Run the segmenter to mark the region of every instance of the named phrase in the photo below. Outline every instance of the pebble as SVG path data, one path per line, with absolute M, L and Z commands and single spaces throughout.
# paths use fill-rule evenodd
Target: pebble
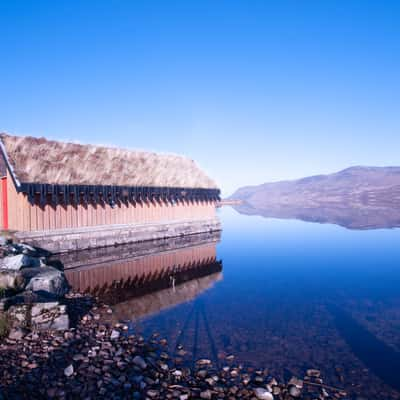
M 319 378 L 321 374 L 319 370 L 313 369 L 308 369 L 306 373 L 308 375 L 306 376 L 312 377 Z
M 132 360 L 134 364 L 138 366 L 142 369 L 146 369 L 147 368 L 147 364 L 143 358 L 141 356 L 137 355 L 138 356 L 135 356 L 133 360 Z
M 302 380 L 295 377 L 293 377 L 289 380 L 288 384 L 291 385 L 295 386 L 299 389 L 302 389 L 303 387 L 303 382 Z
M 66 368 L 64 370 L 64 375 L 67 377 L 69 377 L 73 375 L 74 371 L 73 365 L 72 364 L 70 365 Z
M 212 399 L 212 392 L 209 390 L 205 390 L 200 393 L 200 398 L 203 399 Z
M 4 392 L 4 398 L 24 398 L 26 391 L 30 393 L 32 399 L 41 398 L 56 398 L 64 399 L 73 398 L 92 399 L 96 398 L 119 399 L 177 399 L 181 400 L 200 399 L 286 400 L 301 398 L 303 381 L 297 378 L 291 378 L 290 384 L 278 383 L 266 369 L 256 370 L 233 364 L 235 357 L 231 355 L 218 357 L 221 361 L 226 360 L 226 365 L 220 368 L 212 364 L 211 360 L 204 358 L 198 360 L 192 368 L 188 368 L 186 363 L 192 354 L 179 345 L 178 350 L 182 356 L 177 361 L 168 350 L 166 340 L 154 334 L 149 341 L 140 336 L 132 335 L 129 329 L 123 334 L 126 322 L 110 325 L 107 321 L 108 306 L 99 305 L 95 314 L 86 307 L 77 310 L 75 315 L 88 315 L 76 327 L 59 333 L 45 332 L 29 333 L 18 341 L 5 341 L 0 344 L 0 363 L 2 371 L 0 375 L 0 386 Z M 306 378 L 310 382 L 322 381 L 319 370 L 308 370 Z M 314 387 L 311 399 L 326 399 L 327 395 L 325 389 Z M 336 391 L 331 393 L 329 399 L 347 398 L 345 392 Z M 98 320 L 97 315 L 105 316 L 105 321 Z
M 272 394 L 267 390 L 263 388 L 259 387 L 260 388 L 254 388 L 253 390 L 256 397 L 260 400 L 273 400 L 274 398 Z
M 110 338 L 112 339 L 110 340 L 115 340 L 119 338 L 120 334 L 120 332 L 116 330 L 112 330 Z
M 201 366 L 207 365 L 211 365 L 211 361 L 208 359 L 201 359 L 196 362 L 196 363 Z
M 289 390 L 289 394 L 293 397 L 298 398 L 296 397 L 300 397 L 301 393 L 301 390 L 297 387 L 293 385 L 291 386 L 290 386 Z
M 146 394 L 151 398 L 154 398 L 159 396 L 159 391 L 155 390 L 148 390 Z

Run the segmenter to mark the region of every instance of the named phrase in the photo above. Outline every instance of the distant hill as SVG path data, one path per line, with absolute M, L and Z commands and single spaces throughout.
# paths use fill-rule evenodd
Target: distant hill
M 262 215 L 266 217 L 293 218 L 317 222 L 330 222 L 350 228 L 361 229 L 400 226 L 400 167 L 352 167 L 342 171 L 327 175 L 318 175 L 290 181 L 283 181 L 239 188 L 229 199 L 233 200 L 241 200 L 243 204 L 233 207 L 242 213 Z

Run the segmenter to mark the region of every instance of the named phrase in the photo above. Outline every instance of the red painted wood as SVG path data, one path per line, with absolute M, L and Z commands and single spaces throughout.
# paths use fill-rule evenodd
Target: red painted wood
M 5 177 L 4 177 L 1 179 L 2 189 L 3 217 L 3 227 L 6 231 L 8 228 L 8 206 L 7 187 L 7 178 Z

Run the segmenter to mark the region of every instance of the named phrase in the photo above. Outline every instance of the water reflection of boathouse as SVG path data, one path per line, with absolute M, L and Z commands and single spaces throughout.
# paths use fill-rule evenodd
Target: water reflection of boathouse
M 97 249 L 70 253 L 62 255 L 60 260 L 64 265 L 66 276 L 75 291 L 85 292 L 98 296 L 104 301 L 114 306 L 116 314 L 121 318 L 138 317 L 151 314 L 160 310 L 189 300 L 213 285 L 213 283 L 221 278 L 222 263 L 216 259 L 216 245 L 220 239 L 220 232 L 214 232 L 188 236 L 107 248 Z

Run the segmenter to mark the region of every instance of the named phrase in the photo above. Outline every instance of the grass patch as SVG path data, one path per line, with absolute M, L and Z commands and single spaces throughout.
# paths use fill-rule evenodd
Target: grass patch
M 1 339 L 7 336 L 10 330 L 10 322 L 6 314 L 2 313 L 0 313 L 0 339 Z

